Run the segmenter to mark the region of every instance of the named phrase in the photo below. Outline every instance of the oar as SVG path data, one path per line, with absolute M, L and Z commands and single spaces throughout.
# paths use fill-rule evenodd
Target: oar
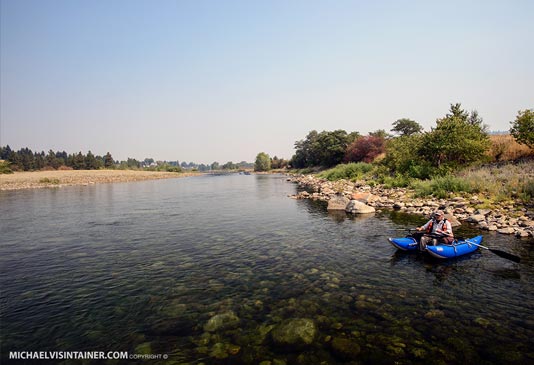
M 464 241 L 474 245 L 485 249 L 503 258 L 519 263 L 521 259 L 517 256 L 511 254 L 500 250 L 488 248 L 488 247 L 478 244 L 468 240 Z

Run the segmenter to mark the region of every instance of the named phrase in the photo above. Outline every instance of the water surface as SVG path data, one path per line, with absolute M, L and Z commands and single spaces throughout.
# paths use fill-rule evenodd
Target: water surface
M 532 242 L 485 232 L 484 243 L 522 257 L 519 265 L 485 251 L 456 260 L 440 262 L 415 255 L 398 253 L 387 241 L 388 236 L 405 235 L 404 228 L 422 224 L 420 217 L 383 211 L 371 216 L 352 217 L 327 213 L 324 204 L 287 198 L 297 189 L 282 176 L 256 176 L 234 175 L 200 177 L 53 189 L 0 192 L 0 261 L 2 358 L 5 362 L 8 351 L 142 351 L 170 356 L 166 362 L 190 364 L 259 364 L 262 360 L 277 364 L 399 363 L 404 364 L 454 363 L 519 364 L 534 363 L 534 264 Z M 310 318 L 318 325 L 318 334 L 308 347 L 280 347 L 273 343 L 267 330 L 292 318 Z M 239 318 L 239 324 L 206 333 L 205 325 L 214 315 L 232 312 Z M 341 353 L 332 340 L 341 338 L 354 349 L 353 353 Z M 465 226 L 457 230 L 457 235 L 472 236 L 481 233 Z

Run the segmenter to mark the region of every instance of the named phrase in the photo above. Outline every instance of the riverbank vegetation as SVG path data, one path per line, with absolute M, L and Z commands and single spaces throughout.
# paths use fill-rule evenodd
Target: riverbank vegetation
M 289 164 L 299 173 L 317 173 L 319 177 L 332 181 L 343 179 L 361 182 L 372 186 L 380 184 L 387 188 L 407 187 L 413 190 L 415 196 L 430 196 L 444 198 L 454 194 L 482 194 L 489 201 L 504 201 L 518 199 L 528 203 L 534 203 L 534 113 L 530 110 L 520 111 L 510 130 L 511 134 L 492 135 L 476 111 L 468 112 L 462 109 L 461 104 L 452 104 L 449 112 L 444 117 L 437 119 L 435 127 L 425 133 L 417 122 L 405 118 L 394 121 L 391 136 L 382 129 L 363 137 L 357 132 L 348 133 L 342 130 L 317 132 L 312 130 L 304 139 L 295 143 L 296 152 Z

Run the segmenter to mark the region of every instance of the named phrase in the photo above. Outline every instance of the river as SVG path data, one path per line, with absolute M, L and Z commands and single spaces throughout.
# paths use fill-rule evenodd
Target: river
M 520 265 L 484 251 L 459 259 L 442 262 L 412 254 L 398 253 L 387 241 L 387 237 L 405 235 L 404 229 L 424 223 L 424 218 L 386 211 L 354 218 L 341 214 L 329 214 L 323 203 L 287 198 L 298 188 L 279 175 L 227 175 L 71 187 L 0 192 L 0 218 L 1 357 L 7 364 L 9 351 L 126 351 L 130 354 L 148 353 L 160 357 L 137 363 L 210 364 L 371 364 L 534 364 L 534 242 L 485 231 L 484 244 L 522 257 Z M 314 322 L 313 342 L 282 346 L 273 339 L 273 331 L 297 318 Z M 470 237 L 482 233 L 464 225 L 455 234 Z M 133 363 L 131 358 L 117 363 Z

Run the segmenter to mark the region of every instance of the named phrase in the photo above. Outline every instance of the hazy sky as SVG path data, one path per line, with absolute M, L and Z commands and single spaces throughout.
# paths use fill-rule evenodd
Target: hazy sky
M 295 141 L 304 138 L 309 131 L 343 129 L 364 134 L 379 129 L 389 130 L 395 120 L 405 117 L 414 119 L 428 129 L 449 110 L 449 103 L 460 102 L 468 110 L 477 109 L 492 130 L 508 130 L 519 109 L 534 108 L 534 1 L 312 1 L 280 0 L 213 1 L 51 0 L 1 0 L 0 67 L 0 145 L 37 150 L 91 151 L 97 155 L 110 151 L 116 159 L 148 157 L 202 163 L 253 160 L 259 151 L 290 159 Z

